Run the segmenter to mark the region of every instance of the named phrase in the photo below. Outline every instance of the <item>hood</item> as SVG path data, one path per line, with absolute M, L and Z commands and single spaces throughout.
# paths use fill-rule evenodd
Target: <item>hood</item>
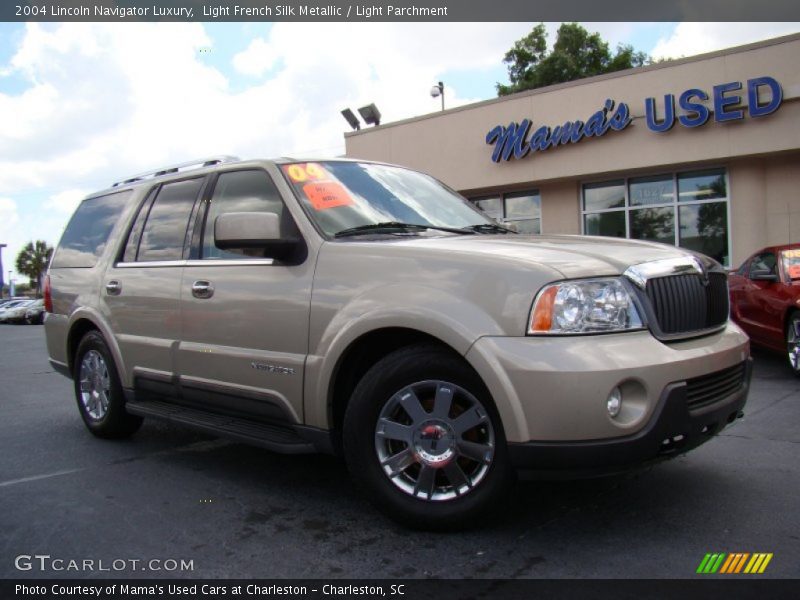
M 439 251 L 453 253 L 471 253 L 551 268 L 566 278 L 614 275 L 621 275 L 629 266 L 657 260 L 679 257 L 694 253 L 669 245 L 633 240 L 615 238 L 577 235 L 475 235 L 407 238 L 393 243 L 403 246 L 423 248 L 427 251 Z M 706 257 L 700 257 L 708 268 L 716 266 L 715 262 Z

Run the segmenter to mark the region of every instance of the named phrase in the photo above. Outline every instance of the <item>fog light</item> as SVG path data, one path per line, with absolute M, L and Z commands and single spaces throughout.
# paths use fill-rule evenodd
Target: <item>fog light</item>
M 608 397 L 607 402 L 607 409 L 610 416 L 614 419 L 619 413 L 621 408 L 622 396 L 621 391 L 619 387 L 615 387 L 611 392 Z

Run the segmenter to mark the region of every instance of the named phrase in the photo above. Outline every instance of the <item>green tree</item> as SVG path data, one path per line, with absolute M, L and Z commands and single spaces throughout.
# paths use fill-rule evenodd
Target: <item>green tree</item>
M 496 87 L 500 96 L 597 75 L 645 65 L 653 62 L 645 53 L 635 51 L 631 45 L 619 45 L 613 56 L 607 43 L 596 33 L 590 33 L 578 23 L 563 23 L 559 28 L 553 50 L 548 53 L 545 24 L 540 23 L 527 35 L 514 43 L 513 47 L 505 54 L 503 61 L 507 66 L 510 84 L 506 85 L 498 83 Z
M 37 298 L 40 294 L 42 279 L 46 270 L 54 249 L 41 239 L 34 242 L 30 242 L 21 250 L 16 259 L 16 269 L 18 273 L 25 275 L 29 277 L 32 285 L 35 285 Z

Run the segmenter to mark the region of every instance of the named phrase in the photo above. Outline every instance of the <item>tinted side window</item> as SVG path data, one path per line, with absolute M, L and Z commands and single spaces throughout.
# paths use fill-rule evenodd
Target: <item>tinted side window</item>
M 143 230 L 137 257 L 137 261 L 155 261 L 182 260 L 184 244 L 188 224 L 194 203 L 202 186 L 203 178 L 163 185 L 150 210 Z
M 766 253 L 755 256 L 751 262 L 750 269 L 750 275 L 752 276 L 753 272 L 757 270 L 766 270 L 773 274 L 777 274 L 776 264 L 776 256 L 772 253 Z
M 736 272 L 737 275 L 742 276 L 747 276 L 749 266 L 749 262 L 745 261 L 739 268 Z
M 152 198 L 149 197 L 140 208 L 133 225 L 129 233 L 122 259 L 123 262 L 135 262 L 145 220 L 148 214 Z
M 110 234 L 132 193 L 131 190 L 88 199 L 81 203 L 67 225 L 52 263 L 52 268 L 64 268 L 71 267 L 90 268 L 94 266 L 105 249 Z
M 281 197 L 271 178 L 262 170 L 250 170 L 225 173 L 218 177 L 205 221 L 202 257 L 208 259 L 255 257 L 263 256 L 263 251 L 256 249 L 243 249 L 221 250 L 214 244 L 214 224 L 217 217 L 225 213 L 248 212 L 269 212 L 278 214 L 282 237 L 287 237 L 295 232 L 294 223 L 285 208 Z

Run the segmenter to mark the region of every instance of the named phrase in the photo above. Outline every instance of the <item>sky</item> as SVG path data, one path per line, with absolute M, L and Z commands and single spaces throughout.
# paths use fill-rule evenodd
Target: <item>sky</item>
M 531 31 L 533 23 L 369 23 L 78 23 L 22 24 L 0 23 L 0 243 L 9 244 L 2 254 L 6 283 L 18 252 L 29 241 L 42 238 L 55 247 L 68 218 L 82 197 L 136 173 L 200 157 L 227 154 L 248 158 L 283 156 L 334 156 L 344 154 L 344 132 L 349 129 L 339 110 L 377 103 L 385 123 L 440 110 L 440 99 L 430 97 L 430 87 L 443 80 L 447 108 L 496 97 L 495 83 L 508 83 L 503 56 L 515 41 Z M 800 31 L 800 23 L 582 23 L 591 32 L 597 31 L 613 47 L 623 42 L 656 58 L 689 56 Z M 559 24 L 547 23 L 551 44 Z

